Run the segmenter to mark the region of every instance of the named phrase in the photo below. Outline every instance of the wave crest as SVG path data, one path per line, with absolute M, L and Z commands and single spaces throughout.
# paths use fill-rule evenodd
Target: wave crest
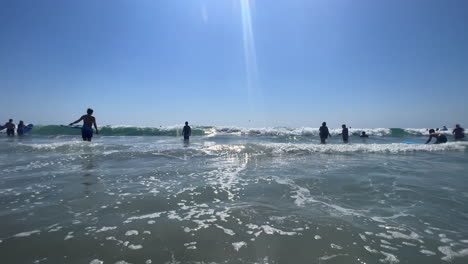
M 220 127 L 204 126 L 192 126 L 192 136 L 208 136 L 227 135 L 231 136 L 280 137 L 312 137 L 319 136 L 319 128 L 305 127 L 298 128 L 278 127 L 250 128 L 232 126 L 228 127 L 218 126 Z M 133 126 L 105 126 L 100 129 L 100 134 L 106 136 L 181 136 L 182 130 L 182 126 L 137 127 Z M 406 137 L 423 136 L 428 135 L 428 131 L 424 128 L 420 129 L 414 128 L 349 128 L 349 132 L 351 136 L 357 136 L 364 132 L 371 137 Z M 36 126 L 31 132 L 31 134 L 46 135 L 80 135 L 80 130 L 56 125 L 49 125 L 45 126 Z M 330 132 L 332 136 L 336 136 L 340 134 L 342 130 L 341 128 L 329 128 Z M 450 134 L 449 130 L 443 133 Z

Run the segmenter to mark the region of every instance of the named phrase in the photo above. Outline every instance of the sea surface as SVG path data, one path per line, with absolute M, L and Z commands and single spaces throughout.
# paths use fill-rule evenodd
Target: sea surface
M 317 128 L 278 128 L 192 127 L 194 135 L 187 144 L 180 137 L 181 127 L 138 128 L 134 127 L 104 127 L 91 143 L 81 141 L 78 129 L 53 126 L 37 126 L 27 136 L 10 138 L 0 133 L 0 263 L 7 263 L 261 263 L 468 263 L 468 142 L 451 142 L 439 145 L 409 144 L 400 143 L 406 141 L 424 143 L 427 138 L 427 129 L 351 129 L 350 144 L 342 144 L 338 129 L 332 129 L 332 137 L 327 144 L 320 144 Z M 370 137 L 365 139 L 358 137 L 365 130 Z

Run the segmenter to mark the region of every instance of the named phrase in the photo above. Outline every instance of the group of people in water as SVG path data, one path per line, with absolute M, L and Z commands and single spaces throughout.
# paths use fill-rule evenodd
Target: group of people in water
M 326 127 L 326 122 L 323 122 L 321 127 L 319 129 L 319 133 L 320 139 L 322 144 L 325 144 L 328 137 L 331 137 L 331 135 L 327 126 Z M 338 134 L 342 136 L 342 139 L 344 143 L 348 143 L 349 141 L 349 131 L 345 124 L 343 124 L 342 127 L 342 133 Z M 367 138 L 369 137 L 364 130 L 361 134 L 360 137 L 363 138 Z
M 0 130 L 6 129 L 6 132 L 7 136 L 14 136 L 15 134 L 15 130 L 16 128 L 16 133 L 20 136 L 22 136 L 24 134 L 24 130 L 26 126 L 23 121 L 20 121 L 17 127 L 15 123 L 13 123 L 13 119 L 9 119 L 9 121 L 2 126 L 4 127 Z
M 440 130 L 429 129 L 429 137 L 425 144 L 431 143 L 432 138 L 436 138 L 435 144 L 445 143 L 448 141 L 446 136 L 444 133 L 438 132 Z M 326 127 L 326 122 L 323 122 L 321 127 L 319 129 L 319 133 L 320 139 L 322 144 L 325 144 L 328 137 L 332 137 L 327 126 Z M 454 136 L 455 141 L 463 140 L 465 136 L 464 129 L 457 123 L 452 132 Z M 341 135 L 344 143 L 349 143 L 349 130 L 344 123 L 342 126 L 342 133 L 338 134 Z M 368 138 L 369 136 L 363 130 L 360 136 L 362 138 Z M 445 125 L 441 131 L 448 131 Z
M 448 142 L 446 135 L 443 133 L 438 132 L 438 128 L 437 130 L 431 129 L 429 129 L 429 137 L 426 143 L 427 145 L 430 141 L 431 143 L 432 138 L 435 138 L 436 140 L 435 144 L 439 144 Z M 464 130 L 459 124 L 456 124 L 455 128 L 453 129 L 452 133 L 454 136 L 455 141 L 459 141 L 464 139 L 465 135 Z M 448 129 L 444 126 L 442 130 L 443 131 L 448 131 Z
M 93 125 L 97 134 L 100 134 L 96 123 L 96 119 L 93 115 L 93 110 L 89 107 L 87 110 L 87 114 L 82 116 L 77 120 L 68 125 L 71 126 L 82 121 L 84 122 L 81 129 L 83 141 L 91 141 L 94 134 Z M 8 136 L 14 136 L 16 127 L 18 135 L 23 135 L 23 131 L 26 126 L 23 121 L 20 121 L 17 127 L 13 122 L 13 118 L 9 120 L 1 129 L 7 129 L 6 131 Z M 434 137 L 436 140 L 435 144 L 445 143 L 448 141 L 447 136 L 443 133 L 439 132 L 439 130 L 429 129 L 429 137 L 425 144 L 428 144 Z M 325 144 L 328 137 L 332 137 L 325 122 L 324 121 L 319 129 L 319 135 L 322 144 Z M 457 123 L 452 132 L 456 141 L 463 140 L 465 136 L 464 129 Z M 182 133 L 184 141 L 188 141 L 191 135 L 191 128 L 186 121 L 183 128 Z M 342 132 L 340 134 L 344 143 L 349 143 L 349 130 L 344 123 L 342 126 Z M 368 138 L 367 132 L 362 131 L 360 138 Z M 441 131 L 448 131 L 445 125 Z

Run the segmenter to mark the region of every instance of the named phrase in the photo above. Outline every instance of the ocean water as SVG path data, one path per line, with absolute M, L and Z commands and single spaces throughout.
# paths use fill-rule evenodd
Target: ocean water
M 316 128 L 279 128 L 193 127 L 194 135 L 187 145 L 180 137 L 180 127 L 145 128 L 123 127 L 105 127 L 92 143 L 80 141 L 79 130 L 50 126 L 34 127 L 31 134 L 22 137 L 8 138 L 0 133 L 0 263 L 314 263 L 468 263 L 468 142 L 451 142 L 439 145 L 401 144 L 404 140 L 423 144 L 427 138 L 425 129 L 351 129 L 350 144 L 342 144 L 336 130 L 326 145 L 320 145 Z M 371 138 L 363 139 L 356 136 L 364 130 Z

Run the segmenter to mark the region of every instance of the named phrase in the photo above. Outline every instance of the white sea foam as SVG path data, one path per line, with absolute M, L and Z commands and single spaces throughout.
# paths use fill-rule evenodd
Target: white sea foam
M 140 233 L 136 230 L 130 230 L 126 232 L 125 235 L 128 236 L 137 235 Z
M 301 143 L 303 144 L 289 143 L 277 143 L 259 144 L 259 145 L 275 154 L 280 155 L 289 153 L 296 154 L 323 153 L 395 153 L 416 152 L 421 151 L 428 152 L 451 151 L 464 151 L 468 146 L 468 142 L 451 142 L 444 144 L 405 144 L 401 143 L 381 144 L 309 144 Z
M 68 240 L 73 238 L 74 237 L 73 234 L 75 232 L 68 232 L 68 233 L 64 239 L 64 240 Z
M 205 132 L 211 136 L 216 135 L 234 135 L 257 136 L 289 137 L 306 136 L 319 136 L 319 128 L 305 127 L 295 128 L 277 127 L 250 128 L 230 126 L 232 127 L 217 127 Z M 363 131 L 370 136 L 385 136 L 391 134 L 391 130 L 387 128 L 349 128 L 349 133 L 357 135 L 361 134 Z M 333 136 L 343 133 L 341 128 L 329 128 L 330 134 Z
M 416 233 L 412 231 L 411 232 L 409 235 L 404 234 L 400 232 L 394 231 L 386 231 L 391 234 L 393 238 L 402 239 L 411 240 L 415 240 L 421 243 L 425 243 L 420 239 L 420 236 Z
M 135 245 L 131 244 L 127 246 L 129 247 L 128 248 L 133 250 L 137 250 L 143 248 L 143 246 L 141 245 Z
M 38 230 L 34 230 L 32 231 L 31 231 L 19 233 L 13 236 L 14 237 L 26 237 L 30 236 L 34 234 L 40 233 L 40 231 Z
M 225 228 L 217 224 L 215 224 L 216 227 L 224 231 L 224 233 L 229 234 L 227 235 L 234 236 L 235 234 L 236 233 L 232 230 L 227 228 Z
M 345 256 L 349 254 L 338 254 L 334 255 L 328 255 L 322 256 L 318 259 L 326 261 L 332 259 L 341 255 L 345 255 Z
M 382 251 L 380 253 L 384 255 L 385 257 L 385 259 L 380 259 L 379 261 L 383 263 L 387 263 L 394 264 L 399 263 L 399 262 L 398 258 L 394 255 L 390 253 Z
M 317 201 L 311 197 L 310 192 L 309 190 L 294 183 L 294 181 L 290 179 L 286 179 L 277 177 L 274 177 L 275 181 L 280 184 L 290 186 L 293 190 L 294 195 L 291 195 L 291 198 L 295 199 L 294 203 L 298 206 L 302 207 L 303 206 L 308 202 L 319 202 Z
M 376 254 L 380 252 L 376 250 L 371 248 L 370 246 L 364 246 L 364 247 L 368 252 Z
M 423 249 L 419 251 L 421 252 L 421 253 L 425 255 L 430 256 L 436 255 L 436 253 L 432 251 L 424 249 Z
M 104 232 L 116 229 L 117 228 L 116 226 L 108 227 L 105 226 L 100 229 L 95 232 L 97 233 Z
M 232 243 L 233 246 L 236 251 L 237 251 L 241 250 L 239 249 L 247 245 L 247 243 L 242 241 L 240 242 L 236 242 Z
M 138 216 L 134 216 L 127 219 L 124 223 L 129 223 L 133 221 L 133 220 L 150 219 L 155 218 L 159 218 L 163 212 L 157 212 L 155 213 L 149 214 Z M 151 220 L 147 223 L 152 224 L 154 223 L 149 223 Z
M 68 148 L 85 147 L 90 148 L 88 147 L 93 147 L 102 146 L 102 144 L 100 143 L 92 143 L 80 141 L 68 141 L 64 142 L 45 143 L 37 144 L 19 144 L 24 146 L 28 146 L 34 149 L 41 150 L 55 150 L 61 148 Z
M 261 227 L 265 233 L 271 235 L 276 233 L 282 235 L 286 235 L 290 236 L 298 234 L 295 232 L 290 232 L 279 230 L 281 229 L 274 228 L 268 225 L 262 225 Z
M 294 194 L 290 197 L 295 199 L 294 203 L 298 206 L 303 206 L 307 203 L 318 203 L 330 208 L 341 214 L 346 215 L 362 216 L 362 214 L 357 210 L 347 208 L 334 204 L 329 203 L 322 201 L 317 200 L 311 197 L 309 190 L 296 184 L 292 179 L 286 179 L 278 177 L 272 177 L 278 184 L 287 185 L 292 189 Z
M 453 251 L 453 249 L 449 246 L 441 246 L 437 248 L 441 253 L 445 255 L 445 256 L 441 258 L 442 260 L 449 261 L 453 260 L 454 258 L 458 258 L 468 256 L 468 248 L 462 249 L 458 251 Z
M 344 248 L 343 247 L 336 244 L 332 244 L 334 243 L 330 244 L 330 246 L 331 248 L 340 250 Z

